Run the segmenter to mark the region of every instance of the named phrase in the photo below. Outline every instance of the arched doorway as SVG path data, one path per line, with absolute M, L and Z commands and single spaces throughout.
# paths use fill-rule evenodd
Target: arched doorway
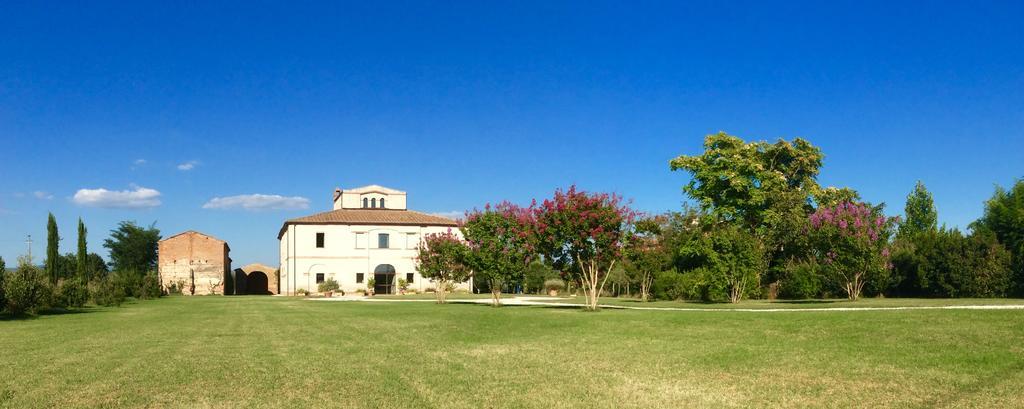
M 395 274 L 396 270 L 391 264 L 381 264 L 376 267 L 374 271 L 374 294 L 391 294 L 393 291 Z
M 245 282 L 246 288 L 246 293 L 252 295 L 263 295 L 270 294 L 268 286 L 268 277 L 263 271 L 254 271 L 247 274 Z

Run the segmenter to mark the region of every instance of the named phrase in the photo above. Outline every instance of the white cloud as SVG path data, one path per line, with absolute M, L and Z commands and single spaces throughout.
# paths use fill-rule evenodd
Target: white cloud
M 144 159 L 143 159 L 139 158 L 141 159 L 137 159 L 133 162 L 134 164 L 135 165 L 140 166 L 145 164 L 148 162 Z
M 199 163 L 200 162 L 196 160 L 192 160 L 187 162 L 177 165 L 177 169 L 181 171 L 189 171 L 195 168 Z
M 35 191 L 31 194 L 36 198 L 42 200 L 51 200 L 53 197 L 53 195 L 47 192 L 43 191 Z
M 465 218 L 465 211 L 449 211 L 447 212 L 439 212 L 431 213 L 432 215 L 437 216 L 448 218 L 454 220 L 456 220 Z
M 307 209 L 309 206 L 309 199 L 302 197 L 287 197 L 279 195 L 253 194 L 241 195 L 223 197 L 216 197 L 210 200 L 202 206 L 205 209 L 241 209 L 253 211 L 260 210 L 290 210 Z
M 132 186 L 132 190 L 116 191 L 111 191 L 103 188 L 95 189 L 79 189 L 72 198 L 73 202 L 81 206 L 109 208 L 149 208 L 159 206 L 161 203 L 160 199 L 161 193 L 154 189 L 136 186 Z

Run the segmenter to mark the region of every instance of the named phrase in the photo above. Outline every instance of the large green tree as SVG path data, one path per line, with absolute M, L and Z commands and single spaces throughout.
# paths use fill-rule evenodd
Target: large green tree
M 907 196 L 905 208 L 905 218 L 900 225 L 897 236 L 902 239 L 909 239 L 921 233 L 938 230 L 938 217 L 932 194 L 926 188 L 922 182 L 918 181 L 913 191 Z
M 1024 180 L 1017 180 L 1009 190 L 997 186 L 993 196 L 986 202 L 983 217 L 971 224 L 972 231 L 980 232 L 991 232 L 1012 254 L 1016 285 L 1019 293 L 1024 294 Z
M 671 160 L 669 165 L 673 171 L 682 170 L 691 174 L 691 180 L 682 190 L 698 201 L 703 209 L 721 220 L 736 222 L 752 230 L 760 228 L 763 224 L 765 213 L 779 197 L 778 192 L 793 191 L 802 192 L 803 200 L 809 200 L 811 194 L 819 189 L 816 179 L 823 157 L 821 149 L 798 137 L 791 142 L 780 139 L 773 144 L 765 141 L 747 142 L 740 138 L 721 132 L 705 137 L 703 154 L 693 156 L 683 155 Z
M 59 241 L 60 241 L 57 224 L 53 214 L 49 212 L 47 226 L 47 239 L 46 258 L 44 262 L 45 273 L 52 284 L 56 284 L 61 275 L 60 266 Z
M 770 282 L 781 278 L 784 266 L 805 253 L 804 226 L 814 203 L 844 200 L 857 193 L 848 189 L 821 189 L 816 180 L 824 156 L 820 149 L 804 139 L 796 138 L 791 141 L 780 139 L 773 143 L 765 141 L 747 142 L 740 138 L 722 132 L 705 137 L 704 150 L 700 155 L 683 155 L 671 160 L 670 166 L 673 171 L 687 171 L 692 178 L 683 188 L 684 192 L 697 201 L 711 223 L 732 223 L 753 233 L 764 246 Z
M 709 225 L 704 233 L 696 240 L 690 242 L 681 249 L 682 256 L 693 259 L 709 280 L 709 285 L 724 289 L 732 303 L 738 303 L 748 291 L 759 284 L 759 276 L 764 269 L 765 258 L 763 246 L 756 236 L 748 230 L 728 222 L 718 225 Z
M 493 305 L 500 306 L 500 295 L 504 286 L 523 282 L 525 272 L 530 263 L 535 257 L 533 237 L 530 233 L 532 224 L 529 210 L 506 202 L 493 207 L 489 205 L 482 211 L 474 211 L 468 214 L 465 222 L 461 229 L 469 247 L 466 257 L 466 264 L 472 269 L 475 279 L 485 281 L 490 288 Z
M 91 278 L 88 271 L 88 258 L 86 236 L 87 230 L 81 218 L 78 219 L 78 242 L 76 258 L 76 274 L 79 278 L 87 281 Z
M 140 227 L 133 221 L 121 221 L 116 229 L 112 230 L 110 238 L 105 240 L 104 245 L 110 252 L 110 264 L 114 271 L 121 272 L 131 272 L 141 276 L 156 268 L 158 243 L 161 237 L 160 232 L 153 224 L 148 227 Z

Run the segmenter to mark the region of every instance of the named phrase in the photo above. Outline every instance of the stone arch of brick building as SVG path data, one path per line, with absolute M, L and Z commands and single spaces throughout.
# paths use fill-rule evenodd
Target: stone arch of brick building
M 279 294 L 279 269 L 257 263 L 253 263 L 239 268 L 235 270 L 236 282 L 236 294 Z M 264 289 L 262 285 L 265 277 L 266 288 Z

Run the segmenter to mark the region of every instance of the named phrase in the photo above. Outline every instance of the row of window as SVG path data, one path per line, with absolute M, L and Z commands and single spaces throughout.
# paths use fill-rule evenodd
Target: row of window
M 384 249 L 390 248 L 390 234 L 386 233 L 380 233 L 377 235 L 378 243 L 377 248 Z M 316 233 L 315 244 L 316 248 L 325 248 L 325 233 L 321 232 Z M 360 248 L 360 243 L 361 239 L 360 235 L 365 233 L 357 233 L 356 244 L 356 248 Z M 414 234 L 409 234 L 411 238 Z
M 378 199 L 376 198 L 369 199 L 367 198 L 363 198 L 363 208 L 378 208 Z M 379 202 L 379 208 L 385 208 L 385 199 L 380 197 Z
M 356 273 L 356 283 L 364 283 L 365 273 Z M 322 283 L 325 279 L 325 273 L 316 273 L 316 283 Z M 411 284 L 414 282 L 414 273 L 406 273 L 406 281 Z

